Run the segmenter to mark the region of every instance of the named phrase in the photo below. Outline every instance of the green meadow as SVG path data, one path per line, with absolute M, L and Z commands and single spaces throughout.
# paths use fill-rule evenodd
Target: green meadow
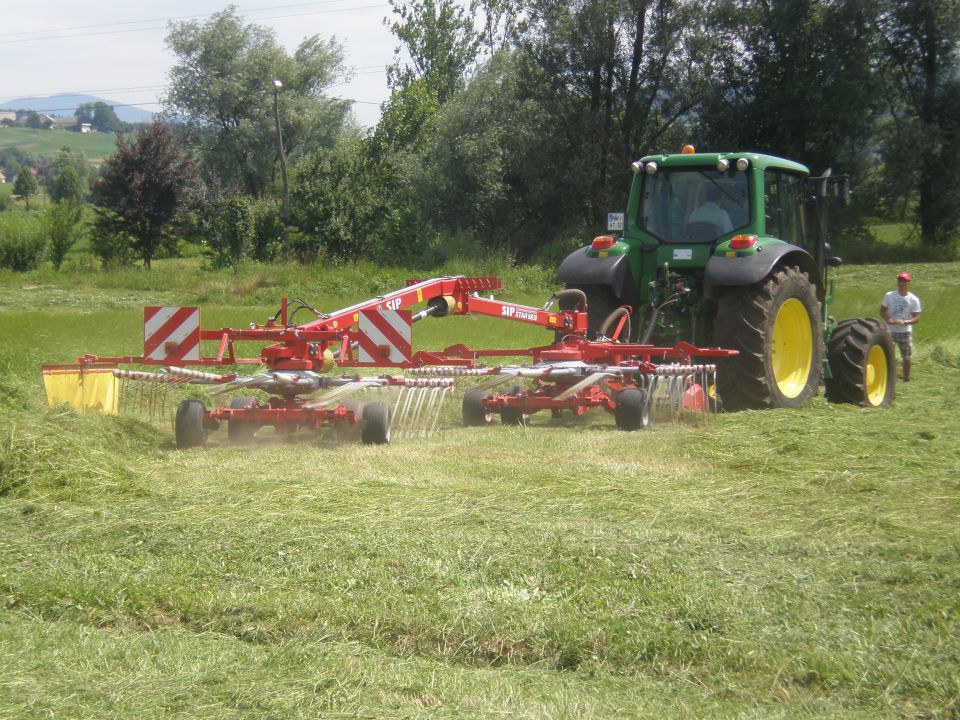
M 204 449 L 177 452 L 168 427 L 45 407 L 40 371 L 42 362 L 71 362 L 77 355 L 139 352 L 144 304 L 201 304 L 205 326 L 242 325 L 274 314 L 283 291 L 325 311 L 399 287 L 413 273 L 369 266 L 303 268 L 249 265 L 241 272 L 206 272 L 198 260 L 158 261 L 154 269 L 104 273 L 86 265 L 0 277 L 0 717 L 195 718 L 434 717 L 613 718 L 957 718 L 960 713 L 960 345 L 960 263 L 839 267 L 834 317 L 877 316 L 880 299 L 900 270 L 909 270 L 924 305 L 912 383 L 898 385 L 895 407 L 884 411 L 828 404 L 821 394 L 802 409 L 722 414 L 703 422 L 664 422 L 638 433 L 621 433 L 601 410 L 576 418 L 536 414 L 531 427 L 460 428 L 456 400 L 435 437 L 367 447 L 319 433 L 236 446 L 219 430 Z M 521 347 L 549 342 L 543 330 L 492 318 L 427 319 L 413 330 L 419 348 L 450 345 Z M 547 270 L 474 263 L 438 272 L 503 276 L 503 298 L 541 305 L 553 288 Z
M 31 156 L 52 156 L 64 148 L 84 153 L 91 162 L 99 162 L 114 153 L 116 148 L 116 135 L 96 132 L 87 134 L 58 129 L 38 129 L 0 126 L 0 149 L 7 147 L 18 147 Z

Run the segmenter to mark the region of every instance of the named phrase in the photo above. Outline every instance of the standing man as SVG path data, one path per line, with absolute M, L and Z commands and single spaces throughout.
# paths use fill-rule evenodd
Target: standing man
M 908 290 L 912 279 L 910 274 L 902 271 L 897 277 L 898 286 L 897 290 L 887 292 L 883 298 L 880 311 L 890 333 L 898 346 L 903 364 L 903 382 L 909 382 L 910 378 L 913 343 L 912 342 L 912 326 L 918 323 L 922 309 L 920 299 Z

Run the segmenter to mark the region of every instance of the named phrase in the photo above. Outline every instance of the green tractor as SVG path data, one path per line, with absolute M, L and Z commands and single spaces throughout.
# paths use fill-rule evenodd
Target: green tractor
M 688 145 L 681 154 L 648 156 L 632 163 L 634 178 L 625 214 L 610 213 L 607 230 L 617 233 L 599 237 L 564 260 L 557 273 L 561 282 L 586 293 L 590 332 L 594 337 L 609 336 L 614 325 L 622 329 L 623 306 L 630 307 L 629 339 L 636 342 L 663 344 L 682 342 L 739 350 L 739 355 L 720 363 L 717 390 L 723 409 L 797 407 L 816 394 L 823 379 L 828 400 L 877 407 L 891 405 L 895 390 L 895 359 L 892 339 L 882 321 L 862 317 L 837 323 L 827 313 L 834 293 L 827 271 L 841 262 L 831 255 L 826 230 L 826 207 L 829 197 L 849 197 L 849 179 L 829 174 L 812 178 L 806 166 L 784 159 L 756 153 L 697 153 Z

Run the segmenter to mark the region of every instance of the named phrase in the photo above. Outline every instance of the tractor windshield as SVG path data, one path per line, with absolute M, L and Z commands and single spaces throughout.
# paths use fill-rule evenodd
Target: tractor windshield
M 748 173 L 732 170 L 723 172 L 711 167 L 697 168 L 685 167 L 676 169 L 664 168 L 644 178 L 637 224 L 644 230 L 666 243 L 703 243 L 712 242 L 749 223 Z

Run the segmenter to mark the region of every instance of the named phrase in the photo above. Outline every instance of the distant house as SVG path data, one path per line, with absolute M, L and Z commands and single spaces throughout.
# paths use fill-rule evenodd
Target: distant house
M 15 111 L 0 111 L 0 124 L 4 121 L 8 121 L 11 123 L 16 123 L 17 119 L 17 115 Z
M 73 116 L 67 116 L 63 117 L 56 117 L 52 118 L 53 123 L 51 127 L 58 129 L 71 130 L 75 130 L 79 131 L 79 128 L 77 118 Z
M 7 182 L 7 178 L 5 174 L 1 169 L 0 172 L 0 184 L 4 184 Z
M 93 131 L 91 123 L 81 123 L 76 126 L 78 131 L 82 133 L 92 133 Z

